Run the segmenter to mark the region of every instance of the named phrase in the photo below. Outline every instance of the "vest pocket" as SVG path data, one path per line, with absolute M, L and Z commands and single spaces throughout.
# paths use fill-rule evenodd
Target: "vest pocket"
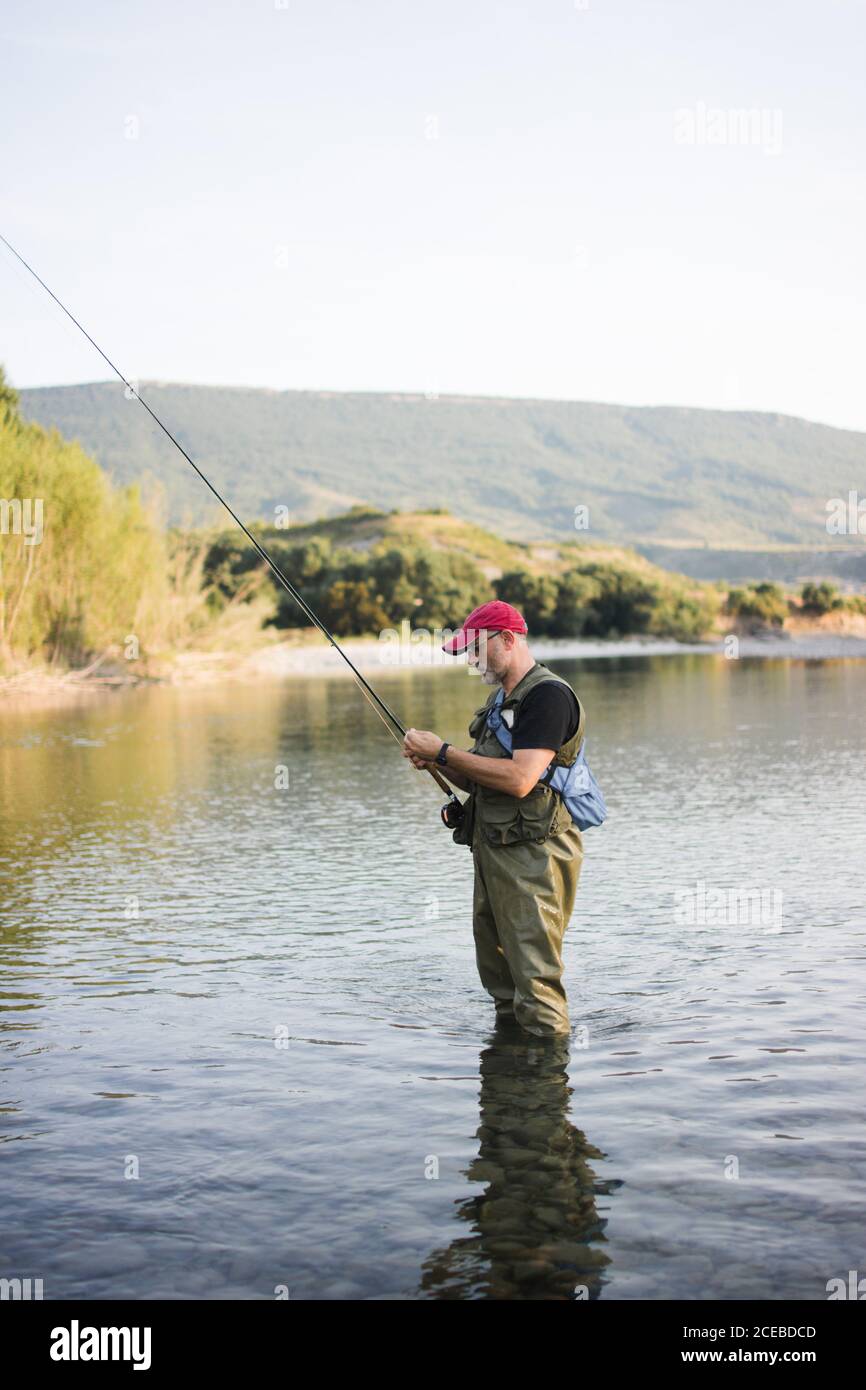
M 522 799 L 503 797 L 485 801 L 478 806 L 480 827 L 487 842 L 495 846 L 542 840 L 560 829 L 559 820 L 560 799 L 554 793 L 534 792 Z M 566 821 L 570 824 L 570 816 L 565 812 Z

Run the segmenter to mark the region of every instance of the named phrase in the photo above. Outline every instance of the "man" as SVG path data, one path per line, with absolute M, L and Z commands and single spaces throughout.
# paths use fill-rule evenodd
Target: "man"
M 494 600 L 473 611 L 443 649 L 452 654 L 467 652 L 469 663 L 480 671 L 484 683 L 497 686 L 468 729 L 475 741 L 470 752 L 454 749 L 431 731 L 407 730 L 403 753 L 418 769 L 436 765 L 453 785 L 470 793 L 463 826 L 455 834 L 456 841 L 472 846 L 475 873 L 473 927 L 478 969 L 482 984 L 494 999 L 497 1019 L 517 1022 L 526 1032 L 542 1036 L 568 1034 L 569 1024 L 566 995 L 562 983 L 562 938 L 572 911 L 583 855 L 581 835 L 558 793 L 545 784 L 549 765 L 571 766 L 580 750 L 584 734 L 584 713 L 571 686 L 533 658 L 527 644 L 525 619 L 512 605 Z M 488 719 L 495 725 L 498 713 L 513 739 L 510 753 L 505 749 Z

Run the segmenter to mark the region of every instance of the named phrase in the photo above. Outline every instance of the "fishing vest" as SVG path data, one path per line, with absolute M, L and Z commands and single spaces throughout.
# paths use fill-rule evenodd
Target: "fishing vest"
M 506 845 L 532 841 L 541 842 L 570 828 L 574 822 L 561 797 L 547 785 L 540 783 L 526 797 L 520 798 L 476 784 L 471 796 L 472 808 L 471 817 L 473 842 L 481 839 L 491 845 Z M 506 726 L 514 727 L 518 722 L 522 700 L 542 682 L 555 681 L 571 689 L 569 684 L 541 663 L 536 663 L 508 695 L 500 699 L 499 710 Z M 493 690 L 483 707 L 477 710 L 469 727 L 470 736 L 476 741 L 470 752 L 487 757 L 507 758 L 509 754 L 487 722 L 489 714 L 502 695 L 501 690 Z M 576 732 L 556 753 L 551 767 L 570 767 L 575 762 L 583 742 L 585 718 L 583 708 L 578 700 L 579 722 Z

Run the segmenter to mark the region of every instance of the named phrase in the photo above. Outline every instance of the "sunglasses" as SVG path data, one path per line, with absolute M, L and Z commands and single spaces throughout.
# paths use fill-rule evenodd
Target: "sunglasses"
M 471 642 L 467 643 L 466 652 L 474 656 L 479 655 L 484 647 L 491 641 L 498 637 L 502 637 L 502 632 L 498 630 L 485 631 L 481 636 L 476 638 Z

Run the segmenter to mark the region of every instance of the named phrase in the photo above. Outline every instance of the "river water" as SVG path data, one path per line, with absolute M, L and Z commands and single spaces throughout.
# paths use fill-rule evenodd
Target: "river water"
M 827 1280 L 866 1270 L 863 1022 L 866 662 L 740 659 L 686 654 L 553 662 L 575 685 L 588 711 L 589 759 L 608 797 L 609 823 L 584 835 L 585 861 L 565 954 L 573 1036 L 565 1046 L 493 1031 L 492 1006 L 476 980 L 471 931 L 471 856 L 438 823 L 439 791 L 407 764 L 347 678 L 297 679 L 255 687 L 141 688 L 58 712 L 5 711 L 0 735 L 1 1277 L 42 1278 L 45 1298 L 827 1298 Z M 378 684 L 407 721 L 461 744 L 481 687 L 461 669 L 384 672 Z

